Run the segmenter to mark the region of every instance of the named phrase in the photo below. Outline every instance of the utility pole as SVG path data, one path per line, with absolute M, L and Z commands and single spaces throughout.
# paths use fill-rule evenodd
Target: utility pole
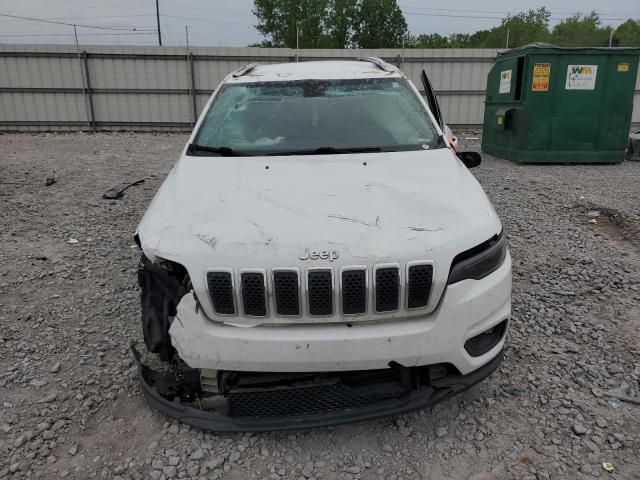
M 78 55 L 78 58 L 80 58 L 79 42 L 78 39 L 77 28 L 76 24 L 73 25 L 74 31 L 74 33 L 75 43 Z
M 298 54 L 299 46 L 299 25 L 297 21 L 296 24 L 296 62 L 298 62 L 298 58 L 299 52 Z
M 86 72 L 83 67 L 82 59 L 79 44 L 77 29 L 77 25 L 73 23 L 74 36 L 77 54 L 78 62 L 80 69 L 80 76 L 82 80 L 82 88 L 87 118 L 87 125 L 89 130 L 93 129 L 92 128 L 91 117 L 89 103 L 87 97 L 87 90 Z
M 160 25 L 159 3 L 159 0 L 156 0 L 156 8 L 157 26 L 157 30 L 159 46 L 162 46 L 161 30 Z
M 614 31 L 612 27 L 611 26 L 609 27 L 610 31 L 609 44 L 609 48 L 613 47 L 612 46 L 613 35 Z
M 506 46 L 505 48 L 509 49 L 509 36 L 510 30 L 508 27 L 507 31 L 506 40 Z

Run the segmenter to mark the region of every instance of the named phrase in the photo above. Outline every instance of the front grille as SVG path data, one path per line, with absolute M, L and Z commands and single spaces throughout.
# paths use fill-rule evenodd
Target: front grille
M 265 286 L 263 274 L 258 272 L 246 272 L 241 274 L 241 281 L 243 308 L 246 315 L 255 316 L 266 316 Z
M 343 313 L 350 315 L 365 313 L 366 309 L 367 286 L 366 283 L 366 271 L 362 269 L 360 270 L 348 270 L 342 272 L 342 305 Z
M 332 274 L 332 270 L 314 270 L 308 272 L 308 295 L 309 313 L 312 315 L 322 316 L 331 315 L 333 312 L 333 295 Z
M 311 415 L 341 411 L 348 411 L 396 399 L 405 398 L 408 393 L 429 383 L 431 379 L 440 378 L 448 373 L 447 367 L 441 364 L 429 366 L 406 368 L 396 364 L 390 368 L 373 370 L 330 372 L 275 373 L 253 372 L 222 372 L 219 381 L 223 395 L 227 398 L 228 415 L 235 417 L 271 417 Z
M 408 270 L 408 285 L 407 304 L 408 308 L 418 308 L 425 307 L 428 303 L 433 277 L 433 266 L 428 264 L 410 266 Z
M 207 282 L 209 291 L 214 308 L 218 314 L 227 315 L 235 314 L 235 309 L 233 297 L 233 289 L 232 276 L 230 272 L 207 272 Z
M 412 315 L 428 313 L 434 280 L 434 267 L 429 260 L 417 260 L 404 265 L 392 263 L 381 264 L 371 267 L 356 265 L 341 268 L 323 267 L 313 267 L 301 272 L 296 268 L 278 268 L 268 271 L 252 267 L 240 270 L 239 274 L 223 269 L 212 269 L 206 274 L 207 285 L 215 314 L 234 315 L 242 314 L 255 317 L 331 317 L 331 321 L 349 321 L 348 316 L 358 316 L 396 312 Z M 370 316 L 364 316 L 357 320 L 376 320 Z
M 375 286 L 376 312 L 386 312 L 398 310 L 399 305 L 399 289 L 400 285 L 399 278 L 399 267 L 384 267 L 376 269 L 375 276 Z
M 330 385 L 313 385 L 294 387 L 283 387 L 266 390 L 262 389 L 241 389 L 237 391 L 231 391 L 228 397 L 229 416 L 237 417 L 274 417 L 288 415 L 306 415 L 361 407 L 371 404 L 371 400 L 345 385 L 338 383 Z
M 300 314 L 299 293 L 299 283 L 297 271 L 275 271 L 273 274 L 273 284 L 276 306 L 276 314 L 286 316 L 296 316 Z

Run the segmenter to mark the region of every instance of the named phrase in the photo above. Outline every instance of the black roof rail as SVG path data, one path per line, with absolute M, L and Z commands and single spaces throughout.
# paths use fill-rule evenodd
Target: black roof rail
M 231 75 L 235 78 L 240 77 L 250 72 L 260 64 L 254 63 L 252 63 L 238 69 L 234 71 Z
M 386 72 L 394 72 L 399 70 L 394 66 L 377 57 L 359 57 L 355 60 L 360 61 L 374 63 L 377 67 Z

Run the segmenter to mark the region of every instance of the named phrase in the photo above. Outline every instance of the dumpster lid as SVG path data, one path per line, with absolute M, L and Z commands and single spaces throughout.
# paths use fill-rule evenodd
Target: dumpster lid
M 617 53 L 640 54 L 640 48 L 636 47 L 563 47 L 543 42 L 534 42 L 523 46 L 507 50 L 502 50 L 498 52 L 498 56 L 502 56 L 520 53 L 526 50 L 549 50 L 560 51 L 570 53 Z

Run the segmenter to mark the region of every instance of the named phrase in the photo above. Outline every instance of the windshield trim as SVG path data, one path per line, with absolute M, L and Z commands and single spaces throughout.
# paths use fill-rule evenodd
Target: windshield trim
M 212 147 L 202 146 L 192 143 L 187 146 L 186 156 L 211 157 L 255 157 L 278 156 L 305 156 L 338 155 L 370 154 L 381 153 L 415 151 L 427 151 L 448 148 L 442 136 L 439 136 L 436 145 L 410 144 L 386 146 L 363 147 L 361 148 L 343 148 L 337 147 L 333 152 L 331 147 L 323 147 L 316 149 L 289 149 L 233 150 L 226 147 Z

